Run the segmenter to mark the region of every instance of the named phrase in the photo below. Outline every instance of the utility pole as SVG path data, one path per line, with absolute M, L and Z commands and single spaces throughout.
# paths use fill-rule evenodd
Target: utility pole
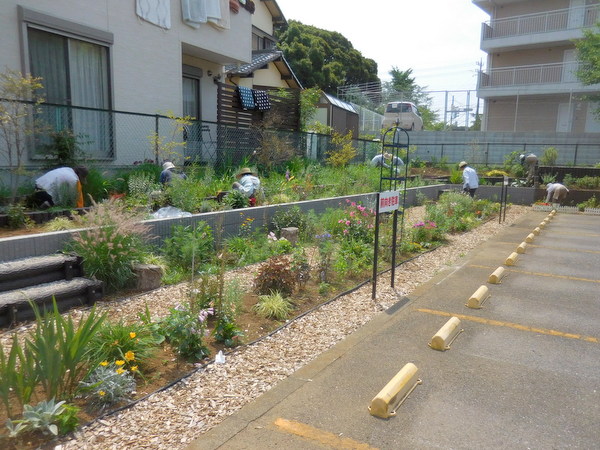
M 479 118 L 479 113 L 480 99 L 478 95 L 477 96 L 476 109 L 475 118 L 475 122 L 477 122 Z M 479 67 L 478 72 L 478 83 L 480 79 L 481 81 L 481 76 L 483 64 L 482 59 L 481 58 L 480 61 L 475 63 Z M 481 130 L 481 125 L 482 121 L 480 120 L 479 119 L 480 132 Z

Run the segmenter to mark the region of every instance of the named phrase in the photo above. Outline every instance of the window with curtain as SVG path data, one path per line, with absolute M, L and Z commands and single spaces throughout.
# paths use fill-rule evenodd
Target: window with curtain
M 108 53 L 108 47 L 62 35 L 52 33 L 34 28 L 28 28 L 28 37 L 31 74 L 41 78 L 46 102 L 73 107 L 65 108 L 58 106 L 46 106 L 38 119 L 44 121 L 51 131 L 71 130 L 77 136 L 81 147 L 88 157 L 97 158 L 109 158 L 113 156 L 111 141 L 112 118 L 109 112 L 75 108 L 76 107 L 102 109 L 106 110 L 110 109 Z

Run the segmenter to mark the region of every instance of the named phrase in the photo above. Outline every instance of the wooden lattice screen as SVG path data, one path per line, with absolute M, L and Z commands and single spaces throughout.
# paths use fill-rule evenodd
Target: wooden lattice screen
M 300 90 L 296 89 L 275 89 L 271 87 L 256 86 L 253 88 L 267 91 L 270 99 L 271 109 L 265 112 L 254 110 L 243 110 L 239 98 L 236 86 L 219 83 L 218 88 L 218 107 L 217 120 L 219 124 L 245 128 L 256 126 L 267 125 L 267 127 L 281 130 L 298 131 L 300 122 L 300 110 L 299 106 Z

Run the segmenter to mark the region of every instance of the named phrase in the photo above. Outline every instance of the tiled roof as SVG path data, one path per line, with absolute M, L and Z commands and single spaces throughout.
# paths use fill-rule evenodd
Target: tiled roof
M 283 52 L 278 50 L 268 50 L 264 51 L 254 51 L 252 55 L 252 60 L 250 63 L 241 65 L 229 65 L 225 66 L 226 73 L 231 76 L 247 76 L 271 62 L 275 61 L 283 57 Z
M 239 65 L 229 65 L 225 66 L 225 71 L 228 77 L 249 77 L 257 70 L 264 68 L 269 63 L 273 62 L 275 63 L 283 78 L 288 79 L 291 87 L 300 88 L 303 88 L 284 56 L 282 51 L 274 49 L 269 50 L 257 50 L 252 52 L 252 60 L 250 63 Z

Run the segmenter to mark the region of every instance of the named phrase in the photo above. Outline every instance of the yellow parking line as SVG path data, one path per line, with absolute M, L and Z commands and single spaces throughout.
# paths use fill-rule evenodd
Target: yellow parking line
M 535 248 L 541 248 L 553 250 L 565 251 L 577 253 L 583 253 L 600 254 L 600 251 L 590 250 L 586 250 L 570 248 L 560 247 L 556 247 L 543 245 L 539 245 L 528 243 L 527 246 Z M 518 245 L 518 243 L 512 242 L 502 241 L 499 243 L 510 245 Z
M 506 268 L 507 271 L 524 274 L 540 276 L 578 281 L 590 282 L 595 283 L 600 283 L 600 280 L 595 279 L 591 279 L 561 275 L 545 273 L 534 272 L 519 270 L 518 269 Z M 468 267 L 491 269 L 495 269 L 496 267 L 481 265 L 472 264 Z
M 289 420 L 281 418 L 277 418 L 274 422 L 275 425 L 284 431 L 301 437 L 307 439 L 312 440 L 335 449 L 377 450 L 376 448 L 349 438 L 342 438 L 333 433 L 327 432 L 303 423 Z
M 523 331 L 527 331 L 535 333 L 580 340 L 593 343 L 600 343 L 599 339 L 594 337 L 562 332 L 555 330 L 534 327 L 513 323 L 495 320 L 474 316 L 450 313 L 442 311 L 420 308 L 416 310 L 425 313 L 448 317 L 454 316 L 460 319 L 489 325 L 506 327 Z

